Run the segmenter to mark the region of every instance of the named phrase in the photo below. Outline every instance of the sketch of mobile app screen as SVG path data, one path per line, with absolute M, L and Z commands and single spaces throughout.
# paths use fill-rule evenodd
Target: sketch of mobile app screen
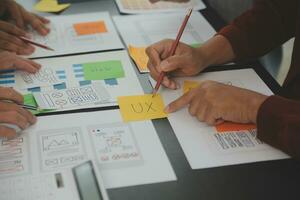
M 132 129 L 129 124 L 121 123 L 113 123 L 109 124 L 93 125 L 88 127 L 88 131 L 97 162 L 101 168 L 119 168 L 129 166 L 133 166 L 142 164 L 143 162 L 142 156 L 137 143 Z

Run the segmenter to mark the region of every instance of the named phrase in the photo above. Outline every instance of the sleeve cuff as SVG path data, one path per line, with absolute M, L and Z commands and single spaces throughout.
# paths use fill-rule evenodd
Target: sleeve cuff
M 247 58 L 247 47 L 248 47 L 247 43 L 247 39 L 243 35 L 241 30 L 237 27 L 232 24 L 230 24 L 219 31 L 217 35 L 221 35 L 225 37 L 228 40 L 232 47 L 235 55 L 236 56 L 235 61 L 239 62 Z
M 300 102 L 291 100 L 278 96 L 273 95 L 269 97 L 261 106 L 258 112 L 257 121 L 257 137 L 261 140 L 295 157 L 300 157 L 300 150 L 299 145 L 300 137 L 299 133 L 300 129 L 300 120 L 299 116 L 300 110 Z

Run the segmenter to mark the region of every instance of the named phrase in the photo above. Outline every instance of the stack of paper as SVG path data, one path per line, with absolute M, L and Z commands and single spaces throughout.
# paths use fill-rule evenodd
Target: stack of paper
M 152 3 L 148 0 L 116 0 L 116 2 L 119 8 L 122 13 L 135 14 L 153 13 L 170 12 L 180 11 L 189 9 L 190 8 L 194 8 L 192 9 L 198 10 L 206 8 L 205 4 L 200 0 L 191 0 L 187 2 L 176 3 L 176 2 L 159 1 L 155 3 Z

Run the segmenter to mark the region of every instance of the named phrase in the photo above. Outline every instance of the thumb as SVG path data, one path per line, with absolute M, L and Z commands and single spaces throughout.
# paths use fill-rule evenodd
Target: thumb
M 165 72 L 170 72 L 175 71 L 181 68 L 184 68 L 188 62 L 187 63 L 186 59 L 182 56 L 174 55 L 176 56 L 172 56 L 164 60 L 160 63 L 160 69 Z
M 166 107 L 164 111 L 167 113 L 172 113 L 177 111 L 190 103 L 193 98 L 193 93 L 189 92 L 183 95 L 179 98 L 171 103 Z

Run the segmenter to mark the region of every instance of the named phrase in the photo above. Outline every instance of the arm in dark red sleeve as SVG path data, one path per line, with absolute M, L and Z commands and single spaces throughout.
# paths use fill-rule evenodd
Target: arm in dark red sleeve
M 277 96 L 271 96 L 264 102 L 260 108 L 258 113 L 257 122 L 258 138 L 267 143 L 281 150 L 298 159 L 300 159 L 300 101 L 295 101 L 284 98 Z
M 280 45 L 295 35 L 298 5 L 298 0 L 257 0 L 252 8 L 237 18 L 229 25 L 223 28 L 219 33 L 228 39 L 232 46 L 237 60 L 253 59 L 263 55 L 270 51 L 272 49 Z

